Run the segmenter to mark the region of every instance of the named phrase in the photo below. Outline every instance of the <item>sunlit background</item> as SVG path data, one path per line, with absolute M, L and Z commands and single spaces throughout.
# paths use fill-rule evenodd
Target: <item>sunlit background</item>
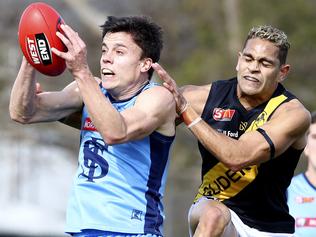
M 73 27 L 87 44 L 89 64 L 95 75 L 99 75 L 99 61 L 101 50 L 101 33 L 98 25 L 103 24 L 107 16 L 146 15 L 163 27 L 165 44 L 160 62 L 177 81 L 179 85 L 209 83 L 215 80 L 229 78 L 235 76 L 235 66 L 238 52 L 242 47 L 246 33 L 253 25 L 270 24 L 285 30 L 288 34 L 291 44 L 288 61 L 292 65 L 291 72 L 285 83 L 288 89 L 298 96 L 310 111 L 316 109 L 316 85 L 315 81 L 316 55 L 316 1 L 312 0 L 220 0 L 83 0 L 61 0 L 57 1 L 43 1 L 54 7 L 62 16 L 65 22 Z M 64 236 L 65 213 L 69 189 L 76 168 L 79 137 L 79 131 L 58 123 L 30 125 L 21 125 L 9 120 L 8 107 L 10 92 L 21 61 L 21 53 L 17 39 L 18 22 L 22 12 L 32 1 L 8 0 L 0 0 L 0 104 L 1 108 L 0 147 L 0 236 Z M 195 139 L 182 125 L 177 128 L 177 138 L 173 149 L 165 200 L 166 219 L 165 224 L 165 236 L 170 237 L 179 237 L 188 236 L 187 213 L 200 182 L 200 160 Z M 38 79 L 45 90 L 60 90 L 73 79 L 66 70 L 61 76 L 48 78 L 39 74 Z M 307 165 L 303 156 L 296 172 L 304 170 Z

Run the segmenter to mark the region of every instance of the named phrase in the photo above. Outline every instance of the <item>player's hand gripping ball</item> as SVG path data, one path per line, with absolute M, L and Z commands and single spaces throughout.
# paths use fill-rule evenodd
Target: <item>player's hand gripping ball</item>
M 37 2 L 29 5 L 24 11 L 21 17 L 18 30 L 19 43 L 23 53 L 29 63 L 40 72 L 49 76 L 57 76 L 64 72 L 66 65 L 65 60 L 52 53 L 51 48 L 53 47 L 61 51 L 68 51 L 60 39 L 56 36 L 56 32 L 58 31 L 62 32 L 59 25 L 64 23 L 64 22 L 59 13 L 48 4 Z

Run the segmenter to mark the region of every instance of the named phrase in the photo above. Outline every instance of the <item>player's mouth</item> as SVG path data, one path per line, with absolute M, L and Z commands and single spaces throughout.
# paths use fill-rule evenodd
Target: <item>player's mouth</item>
M 256 78 L 251 76 L 244 76 L 244 79 L 248 80 L 246 81 L 254 82 L 258 82 L 260 81 Z
M 112 70 L 104 68 L 101 70 L 101 71 L 104 76 L 112 76 L 116 74 L 112 71 Z

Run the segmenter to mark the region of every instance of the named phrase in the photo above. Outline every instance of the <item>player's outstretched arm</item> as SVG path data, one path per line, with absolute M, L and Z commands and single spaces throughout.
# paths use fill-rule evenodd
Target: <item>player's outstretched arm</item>
M 207 93 L 203 93 L 203 87 L 198 87 L 201 89 L 196 89 L 188 87 L 181 91 L 178 88 L 175 82 L 163 68 L 157 64 L 153 65 L 159 76 L 164 82 L 164 86 L 172 92 L 175 98 L 177 105 L 177 111 L 181 111 L 181 116 L 184 122 L 205 148 L 227 166 L 233 170 L 239 170 L 250 165 L 259 164 L 268 161 L 271 157 L 271 148 L 267 141 L 262 134 L 257 131 L 248 132 L 243 135 L 237 140 L 236 140 L 216 131 L 209 125 L 201 119 L 202 107 L 199 105 L 205 105 L 206 97 Z M 270 121 L 263 125 L 262 128 L 270 138 L 274 145 L 274 157 L 278 156 L 291 146 L 297 149 L 302 149 L 306 144 L 306 133 L 310 123 L 310 114 L 298 100 L 293 100 L 281 105 L 274 113 Z M 195 98 L 199 98 L 202 94 L 202 102 L 194 102 Z M 210 86 L 204 88 L 205 91 L 209 91 Z
M 17 76 L 11 91 L 10 101 L 9 105 L 9 109 L 10 117 L 14 120 L 25 124 L 34 113 L 35 108 L 36 88 L 35 69 L 30 65 L 24 57 L 23 57 L 21 65 Z
M 27 61 L 24 57 L 23 57 L 21 66 L 11 91 L 9 107 L 9 111 L 11 119 L 20 123 L 26 124 L 30 123 L 43 122 L 56 121 L 69 115 L 74 112 L 79 110 L 82 106 L 82 100 L 79 91 L 75 82 L 73 82 L 60 91 L 50 92 L 40 92 L 38 86 L 36 79 L 36 74 L 35 70 Z

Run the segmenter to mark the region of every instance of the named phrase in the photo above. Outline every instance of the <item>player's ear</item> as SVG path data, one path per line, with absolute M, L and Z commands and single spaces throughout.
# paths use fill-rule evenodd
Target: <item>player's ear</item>
M 288 64 L 285 64 L 281 65 L 279 74 L 280 74 L 279 78 L 279 82 L 280 82 L 284 81 L 288 74 L 290 70 L 290 65 Z
M 150 69 L 153 62 L 151 58 L 146 58 L 144 59 L 143 59 L 140 65 L 141 67 L 141 72 L 146 72 Z
M 237 72 L 239 69 L 239 62 L 242 55 L 242 54 L 240 51 L 238 54 L 238 58 L 236 68 L 235 68 Z

